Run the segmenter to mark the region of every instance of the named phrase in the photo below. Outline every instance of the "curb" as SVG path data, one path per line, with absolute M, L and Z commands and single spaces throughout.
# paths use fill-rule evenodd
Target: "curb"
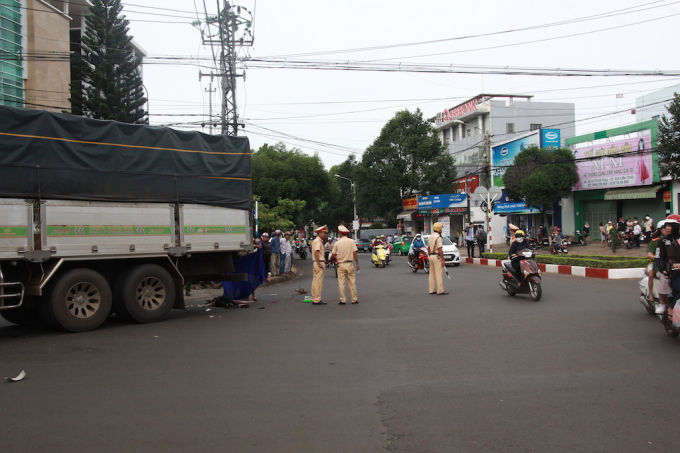
M 561 265 L 538 263 L 539 269 L 545 273 L 555 273 L 563 275 L 572 275 L 576 276 L 606 279 L 638 279 L 646 269 L 644 268 L 605 269 L 599 268 L 592 268 L 579 266 Z M 494 267 L 502 267 L 501 260 L 478 258 L 470 258 L 466 257 L 464 262 L 471 264 L 484 265 Z

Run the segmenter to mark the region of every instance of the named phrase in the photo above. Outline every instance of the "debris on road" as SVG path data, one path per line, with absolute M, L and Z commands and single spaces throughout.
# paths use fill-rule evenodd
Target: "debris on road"
M 20 381 L 24 379 L 26 375 L 26 371 L 22 370 L 17 377 L 12 378 L 8 377 L 5 377 L 5 379 L 9 382 L 15 382 Z

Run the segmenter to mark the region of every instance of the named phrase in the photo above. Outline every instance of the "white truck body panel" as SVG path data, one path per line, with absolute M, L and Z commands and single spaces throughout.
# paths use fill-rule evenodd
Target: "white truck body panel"
M 180 207 L 180 245 L 188 247 L 191 252 L 214 251 L 233 251 L 242 250 L 250 244 L 248 237 L 250 221 L 248 211 L 206 205 L 186 204 Z
M 167 248 L 175 245 L 175 229 L 174 208 L 169 204 L 71 201 L 47 200 L 41 205 L 42 217 L 41 240 L 43 250 L 52 250 L 52 257 L 126 255 L 146 254 L 150 253 L 167 254 Z
M 32 204 L 28 203 L 24 200 L 14 199 L 0 199 L 0 259 L 14 259 L 21 258 L 20 250 L 29 251 L 33 249 L 33 223 Z

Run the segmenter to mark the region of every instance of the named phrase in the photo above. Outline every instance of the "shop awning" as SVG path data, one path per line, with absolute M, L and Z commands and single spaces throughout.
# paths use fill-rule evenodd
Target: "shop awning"
M 397 215 L 397 219 L 400 220 L 411 221 L 412 219 L 412 215 L 417 211 L 415 210 L 406 210 Z
M 605 194 L 605 200 L 617 200 L 640 199 L 656 198 L 656 194 L 662 186 L 660 184 L 655 186 L 633 187 L 609 190 Z

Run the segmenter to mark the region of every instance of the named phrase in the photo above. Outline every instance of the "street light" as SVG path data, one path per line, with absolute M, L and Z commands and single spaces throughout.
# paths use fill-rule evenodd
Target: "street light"
M 354 221 L 358 221 L 356 206 L 356 194 L 355 185 L 354 181 L 353 181 L 348 178 L 335 174 L 334 177 L 344 179 L 350 182 L 353 195 L 353 201 L 354 217 Z M 355 227 L 354 229 L 359 229 Z

